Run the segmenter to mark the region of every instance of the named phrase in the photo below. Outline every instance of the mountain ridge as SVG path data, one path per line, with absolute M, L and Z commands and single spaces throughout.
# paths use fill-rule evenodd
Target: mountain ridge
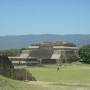
M 31 35 L 27 34 L 29 35 L 14 35 L 0 36 L 0 50 L 6 49 L 17 48 L 27 48 L 30 43 L 36 43 L 46 41 L 64 41 L 71 42 L 75 44 L 79 47 L 84 46 L 82 45 L 90 44 L 90 34 L 67 34 L 63 35 L 55 34 L 29 34 Z

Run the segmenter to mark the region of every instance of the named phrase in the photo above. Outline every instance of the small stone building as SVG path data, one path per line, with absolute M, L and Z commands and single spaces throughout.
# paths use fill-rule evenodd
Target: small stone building
M 8 58 L 7 56 L 0 56 L 0 75 L 4 75 L 3 76 L 11 78 L 17 80 L 36 80 L 35 77 L 33 77 L 31 73 L 30 74 L 30 70 L 29 72 L 26 68 L 19 68 L 15 69 L 12 63 Z

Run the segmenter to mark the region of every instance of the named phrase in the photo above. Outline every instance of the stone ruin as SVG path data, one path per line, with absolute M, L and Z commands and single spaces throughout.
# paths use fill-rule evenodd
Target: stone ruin
M 8 56 L 0 56 L 0 75 L 4 75 L 3 76 L 17 80 L 32 80 L 36 81 L 35 77 L 33 77 L 31 73 L 29 73 L 31 72 L 26 69 L 24 68 L 17 69 L 19 68 L 15 69 L 12 63 L 9 59 Z
M 24 50 L 23 49 L 20 55 L 20 56 L 13 57 L 9 57 L 9 58 L 12 62 L 15 67 L 21 66 L 20 65 L 24 67 L 25 66 L 35 65 L 46 64 L 51 64 L 58 63 L 56 64 L 66 63 L 70 63 L 76 61 L 79 57 L 78 52 L 79 48 L 75 46 L 77 45 L 74 44 L 69 42 L 58 41 L 54 42 L 45 42 L 33 44 L 30 44 L 30 46 Z
M 8 77 L 12 78 L 12 76 L 14 69 L 14 65 L 13 67 L 12 63 L 8 58 L 8 56 L 0 56 L 0 74 L 5 76 Z

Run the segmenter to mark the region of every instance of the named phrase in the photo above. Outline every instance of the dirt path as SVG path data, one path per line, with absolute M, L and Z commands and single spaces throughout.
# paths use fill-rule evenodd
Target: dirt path
M 37 85 L 44 88 L 42 89 L 45 90 L 90 90 L 90 87 L 85 87 L 87 86 L 83 87 L 85 86 L 71 86 L 65 85 L 67 86 L 61 85 L 54 85 L 52 84 L 56 82 L 51 82 L 37 81 L 31 81 L 27 83 L 30 84 Z
M 52 83 L 50 82 L 39 81 L 30 81 L 29 84 L 40 85 L 50 85 Z

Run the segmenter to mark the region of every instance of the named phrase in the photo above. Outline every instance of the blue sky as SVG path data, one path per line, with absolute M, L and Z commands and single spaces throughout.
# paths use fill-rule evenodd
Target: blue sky
M 90 0 L 0 0 L 0 36 L 5 35 L 16 35 L 33 34 L 90 34 Z

